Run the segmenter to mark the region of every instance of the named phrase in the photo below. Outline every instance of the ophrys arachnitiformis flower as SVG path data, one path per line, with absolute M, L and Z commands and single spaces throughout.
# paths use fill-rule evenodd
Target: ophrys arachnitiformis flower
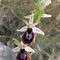
M 23 44 L 23 43 L 22 41 L 20 45 L 19 43 L 15 41 L 14 44 L 15 44 L 19 47 L 12 48 L 14 49 L 12 51 L 17 53 L 18 51 L 17 57 L 16 55 L 16 60 L 30 60 L 31 59 L 30 55 L 31 56 L 30 54 L 35 53 L 34 49 L 32 49 L 32 48 L 28 46 Z
M 33 49 L 27 45 L 25 45 L 21 40 L 21 44 L 16 42 L 15 40 L 14 44 L 18 46 L 18 47 L 13 48 L 12 51 L 15 52 L 19 52 L 21 47 L 24 47 L 27 52 L 31 53 L 35 53 L 34 49 Z
M 36 39 L 35 32 L 36 34 L 40 34 L 44 35 L 44 32 L 38 28 L 36 27 L 35 26 L 39 24 L 39 21 L 34 23 L 33 24 L 34 17 L 33 16 L 33 12 L 29 19 L 29 24 L 28 22 L 24 20 L 24 23 L 27 25 L 22 28 L 18 30 L 17 28 L 17 31 L 22 32 L 24 32 L 24 34 L 23 34 L 21 39 L 23 43 L 29 45 L 35 43 L 35 37 Z
M 30 60 L 31 58 L 29 55 L 29 54 L 25 49 L 24 47 L 20 47 L 20 50 L 16 57 L 16 60 Z

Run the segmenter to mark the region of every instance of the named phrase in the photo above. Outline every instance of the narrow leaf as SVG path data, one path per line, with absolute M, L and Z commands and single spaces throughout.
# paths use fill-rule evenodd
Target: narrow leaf
M 36 22 L 40 20 L 44 11 L 45 10 L 41 10 L 37 11 L 34 17 L 34 22 Z
M 11 39 L 13 40 L 17 43 L 21 44 L 21 42 L 14 38 Z
M 38 0 L 36 4 L 36 9 L 39 9 L 40 1 L 41 0 Z

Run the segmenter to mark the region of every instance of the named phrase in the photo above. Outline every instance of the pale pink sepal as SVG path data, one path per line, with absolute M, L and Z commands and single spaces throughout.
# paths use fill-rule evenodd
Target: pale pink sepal
M 25 46 L 25 50 L 28 52 L 36 53 L 35 52 L 33 48 L 32 50 L 32 48 L 27 46 L 26 48 Z
M 25 19 L 24 21 L 24 22 L 26 25 L 27 27 L 29 24 Z
M 39 21 L 37 22 L 32 24 L 33 27 L 39 24 L 41 22 Z
M 28 27 L 26 26 L 22 27 L 21 29 L 17 29 L 16 31 L 21 32 L 25 32 L 26 31 Z
M 44 35 L 44 32 L 38 28 L 37 27 L 33 27 L 33 32 L 35 33 Z

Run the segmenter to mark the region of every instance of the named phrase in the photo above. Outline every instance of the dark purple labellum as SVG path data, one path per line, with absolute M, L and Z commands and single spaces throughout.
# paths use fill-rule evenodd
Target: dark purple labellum
M 26 49 L 21 49 L 16 58 L 16 60 L 30 60 L 31 59 L 28 54 L 29 53 L 24 50 Z
M 18 60 L 26 60 L 27 59 L 27 55 L 26 54 L 25 49 L 21 49 L 16 58 Z
M 33 41 L 34 39 L 35 41 L 35 35 L 32 31 L 32 29 L 28 28 L 26 32 L 23 34 L 22 39 L 23 43 L 27 44 L 31 44 Z

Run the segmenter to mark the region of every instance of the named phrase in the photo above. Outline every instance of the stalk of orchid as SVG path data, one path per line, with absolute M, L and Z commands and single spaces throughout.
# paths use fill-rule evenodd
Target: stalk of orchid
M 29 53 L 35 53 L 35 51 L 27 45 L 31 45 L 35 43 L 36 35 L 36 34 L 40 34 L 44 36 L 45 35 L 43 31 L 36 27 L 35 26 L 39 24 L 40 20 L 40 18 L 47 18 L 52 16 L 53 15 L 49 15 L 44 13 L 44 9 L 49 5 L 51 4 L 51 0 L 47 1 L 49 0 L 38 0 L 36 6 L 36 10 L 34 10 L 33 9 L 32 14 L 29 15 L 24 17 L 24 18 L 29 19 L 29 21 L 28 23 L 25 19 L 24 22 L 24 23 L 27 25 L 21 28 L 22 29 L 18 29 L 15 31 L 22 32 L 23 32 L 23 34 L 21 38 L 21 42 L 22 40 L 21 44 L 20 44 L 16 42 L 14 43 L 19 47 L 14 48 L 13 50 L 14 52 L 18 52 L 18 54 L 16 58 L 16 60 L 30 60 L 31 58 L 29 55 Z M 34 22 L 34 23 L 33 24 L 33 22 Z

